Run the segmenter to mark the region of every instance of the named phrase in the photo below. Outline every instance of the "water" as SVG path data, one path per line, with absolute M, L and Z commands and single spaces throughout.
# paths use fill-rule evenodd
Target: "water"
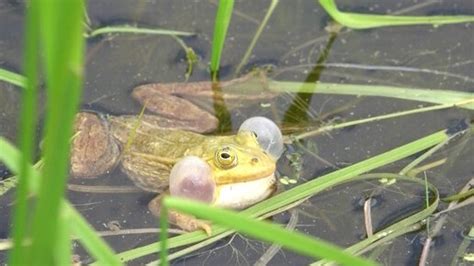
M 317 70 L 317 79 L 323 82 L 388 85 L 393 86 L 452 90 L 474 92 L 473 24 L 459 24 L 436 27 L 427 26 L 393 27 L 359 31 L 344 30 L 331 41 L 324 28 L 329 16 L 313 1 L 281 1 L 255 48 L 247 68 L 268 64 L 274 65 L 273 79 L 303 81 Z M 184 54 L 173 38 L 156 36 L 123 34 L 92 38 L 87 41 L 86 76 L 82 107 L 114 114 L 137 114 L 141 107 L 128 96 L 133 87 L 151 82 L 183 82 L 186 68 Z M 304 149 L 297 145 L 287 147 L 287 153 L 300 154 L 299 169 L 292 167 L 287 159 L 280 160 L 278 167 L 282 175 L 286 175 L 300 183 L 383 152 L 452 125 L 463 119 L 472 119 L 474 113 L 461 109 L 449 109 L 376 122 L 332 132 L 303 141 Z M 210 59 L 210 46 L 216 5 L 205 1 L 150 1 L 137 3 L 129 1 L 92 1 L 87 4 L 93 27 L 128 24 L 195 32 L 199 35 L 183 39 L 201 58 L 190 80 L 197 81 L 208 79 L 207 63 Z M 295 229 L 330 241 L 342 246 L 348 246 L 361 240 L 365 234 L 361 201 L 378 186 L 377 182 L 360 182 L 340 186 L 319 194 L 295 209 L 293 213 L 284 213 L 274 217 L 274 221 L 284 223 L 296 219 Z M 253 115 L 264 115 L 283 125 L 286 131 L 300 131 L 305 127 L 333 121 L 352 120 L 414 108 L 428 104 L 377 97 L 359 98 L 349 96 L 315 95 L 308 98 L 310 111 L 305 122 L 294 119 L 303 117 L 298 112 L 287 115 L 289 123 L 282 120 L 295 99 L 294 95 L 283 94 L 267 108 L 257 104 L 231 111 L 234 132 L 243 120 Z M 156 221 L 145 207 L 154 195 L 147 193 L 106 194 L 69 192 L 67 197 L 98 231 L 108 230 L 111 221 L 118 223 L 121 229 L 156 228 Z M 268 2 L 237 1 L 222 59 L 221 79 L 230 79 L 267 8 Z M 458 192 L 472 177 L 473 141 L 468 138 L 450 144 L 428 162 L 447 157 L 446 163 L 427 172 L 427 177 L 445 196 Z M 254 264 L 269 246 L 237 234 L 173 262 L 178 265 L 215 264 Z M 411 15 L 456 14 L 474 14 L 473 2 L 467 1 L 367 1 L 362 2 L 338 1 L 341 10 L 359 12 L 384 13 L 406 10 Z M 375 229 L 385 226 L 423 207 L 423 189 L 402 182 L 389 189 L 382 189 L 376 198 L 372 211 Z M 21 46 L 23 23 L 23 4 L 2 0 L 0 4 L 0 67 L 17 72 L 21 69 Z M 472 226 L 473 214 L 472 207 L 468 206 L 452 212 L 430 251 L 428 261 L 433 265 L 448 265 L 452 261 L 464 233 Z M 398 238 L 380 249 L 379 262 L 388 265 L 414 265 L 419 259 L 425 231 L 421 230 Z M 19 101 L 19 89 L 0 81 L 0 135 L 15 141 Z M 156 241 L 157 233 L 120 235 L 105 238 L 115 251 L 121 252 Z M 117 169 L 108 175 L 94 180 L 71 179 L 70 183 L 90 185 L 132 185 L 127 177 Z M 14 195 L 10 193 L 0 198 L 0 238 L 8 238 L 10 210 Z M 309 259 L 281 249 L 270 261 L 270 265 L 300 265 L 310 263 Z M 379 171 L 397 172 L 414 158 L 410 158 Z M 315 64 L 325 48 L 328 53 L 324 67 L 316 69 Z M 79 245 L 75 243 L 74 250 L 84 262 L 91 262 Z M 153 255 L 130 262 L 135 265 L 153 260 Z M 346 104 L 345 109 L 335 114 L 324 115 Z M 0 263 L 5 263 L 5 251 L 0 251 Z M 322 161 L 311 154 L 316 152 Z

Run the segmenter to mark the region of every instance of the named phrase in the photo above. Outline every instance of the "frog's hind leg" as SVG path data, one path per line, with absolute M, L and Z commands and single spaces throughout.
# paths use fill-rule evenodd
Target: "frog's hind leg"
M 200 121 L 203 126 L 195 131 L 201 133 L 213 131 L 218 126 L 219 122 L 217 118 L 213 115 L 186 99 L 173 94 L 172 92 L 175 87 L 184 86 L 183 84 L 177 83 L 163 84 L 158 83 L 154 84 L 149 84 L 140 86 L 135 88 L 132 93 L 133 98 L 134 98 L 147 108 L 146 109 L 167 118 L 189 123 L 192 129 L 195 121 Z M 187 129 L 187 126 L 182 127 Z
M 81 112 L 76 115 L 74 127 L 74 134 L 71 145 L 71 149 L 70 172 L 72 176 L 84 178 L 93 178 L 103 174 L 115 167 L 119 159 L 120 151 L 119 147 L 115 140 L 110 133 L 109 125 L 105 117 L 99 114 L 88 112 Z

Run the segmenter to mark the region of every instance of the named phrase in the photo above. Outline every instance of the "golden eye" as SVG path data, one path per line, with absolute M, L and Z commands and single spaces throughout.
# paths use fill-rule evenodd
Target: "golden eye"
M 235 151 L 233 150 L 229 147 L 225 147 L 218 150 L 217 151 L 215 155 L 215 159 L 217 166 L 224 169 L 228 169 L 234 167 L 237 163 L 237 157 Z

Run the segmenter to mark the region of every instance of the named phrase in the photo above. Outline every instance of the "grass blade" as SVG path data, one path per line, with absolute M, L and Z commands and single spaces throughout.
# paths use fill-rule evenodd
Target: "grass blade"
M 168 220 L 168 207 L 162 204 L 161 209 L 161 213 L 159 218 L 160 226 L 160 239 L 163 240 L 159 242 L 161 243 L 160 249 L 161 248 L 160 256 L 161 266 L 165 266 L 169 265 L 168 258 L 168 247 L 167 249 L 168 241 L 168 229 L 169 225 Z
M 436 187 L 430 183 L 427 183 L 427 187 L 429 191 L 433 193 L 434 200 L 430 203 L 422 210 L 401 220 L 396 223 L 389 226 L 369 237 L 346 249 L 348 251 L 355 254 L 359 254 L 363 250 L 377 242 L 392 234 L 397 234 L 397 232 L 402 231 L 421 221 L 430 216 L 437 209 L 440 200 L 438 191 Z M 384 178 L 392 178 L 397 180 L 404 181 L 412 182 L 421 187 L 424 187 L 425 185 L 424 181 L 419 179 L 404 176 L 397 174 L 383 173 Z M 381 175 L 373 173 L 375 174 L 368 174 L 358 177 L 359 180 L 370 179 L 379 179 Z
M 474 98 L 474 93 L 448 90 L 438 90 L 414 88 L 397 87 L 378 85 L 337 84 L 335 83 L 306 83 L 286 81 L 277 81 L 271 80 L 268 84 L 268 89 L 275 91 L 282 92 L 299 93 L 297 92 L 343 95 L 369 96 L 386 97 L 408 100 L 441 104 L 453 104 L 465 101 Z M 474 110 L 474 103 L 470 103 L 468 104 L 461 105 L 458 107 Z
M 444 104 L 436 105 L 397 112 L 391 113 L 384 115 L 375 116 L 363 119 L 359 119 L 352 121 L 345 122 L 336 124 L 331 124 L 317 128 L 317 129 L 305 132 L 292 135 L 292 140 L 300 140 L 308 137 L 317 135 L 322 133 L 355 125 L 377 121 L 414 114 L 419 113 L 456 107 L 461 107 L 469 103 L 474 103 L 474 97 L 469 100 L 463 101 L 458 103 L 450 104 Z M 441 146 L 444 144 L 443 143 L 437 144 Z M 417 160 L 422 158 L 419 157 Z
M 239 75 L 242 68 L 247 63 L 256 44 L 260 36 L 267 24 L 274 10 L 277 6 L 279 2 L 278 0 L 272 0 L 270 5 L 266 13 L 264 18 L 260 24 L 254 36 L 241 61 L 237 67 L 234 73 L 234 77 Z
M 0 160 L 12 173 L 17 174 L 21 171 L 21 159 L 24 155 L 21 154 L 19 150 L 14 147 L 9 141 L 4 138 L 0 136 Z M 36 194 L 38 190 L 40 177 L 39 172 L 32 166 L 28 165 L 29 171 L 31 175 L 28 184 L 28 189 L 30 193 Z
M 216 80 L 220 62 L 222 50 L 223 50 L 225 39 L 232 14 L 234 2 L 233 0 L 220 0 L 218 5 L 218 9 L 214 25 L 215 25 L 213 39 L 212 43 L 211 62 L 211 67 L 210 65 L 213 80 Z
M 399 160 L 406 157 L 433 146 L 447 139 L 448 135 L 443 130 L 396 148 L 384 153 L 354 164 L 350 166 L 333 172 L 317 178 L 294 188 L 277 195 L 247 209 L 242 212 L 250 214 L 254 217 L 262 215 L 275 209 L 279 208 L 303 198 L 307 197 L 333 186 L 350 180 L 354 177 L 372 170 Z
M 34 135 L 36 123 L 35 118 L 38 77 L 37 68 L 38 63 L 39 37 L 39 29 L 37 26 L 39 3 L 34 2 L 27 11 L 27 15 L 25 45 L 24 70 L 28 78 L 27 80 L 18 78 L 21 76 L 2 70 L 2 74 L 6 74 L 11 80 L 22 81 L 17 84 L 27 87 L 22 92 L 22 97 L 20 135 L 20 143 L 22 152 L 22 156 L 12 157 L 9 154 L 9 158 L 16 158 L 19 162 L 19 179 L 16 194 L 16 206 L 13 217 L 13 241 L 14 247 L 12 251 L 9 255 L 9 264 L 14 265 L 23 265 L 28 263 L 27 257 L 23 255 L 28 253 L 28 247 L 22 244 L 30 237 L 30 229 L 27 223 L 28 219 L 27 201 L 29 184 L 32 174 L 28 166 L 31 164 L 35 142 L 35 135 Z
M 250 235 L 259 239 L 282 245 L 287 248 L 297 252 L 303 255 L 319 258 L 323 257 L 334 261 L 343 265 L 377 265 L 368 260 L 348 254 L 338 247 L 314 238 L 309 237 L 296 231 L 292 232 L 270 223 L 253 219 L 229 210 L 209 206 L 205 204 L 183 199 L 170 197 L 166 197 L 163 201 L 163 205 L 170 209 L 174 209 L 186 213 L 191 214 L 199 218 L 206 219 L 225 226 Z M 162 232 L 165 229 L 161 228 Z
M 0 68 L 0 80 L 5 81 L 14 85 L 25 88 L 27 86 L 25 77 L 22 76 L 16 73 Z M 28 44 L 32 45 L 30 43 L 34 41 L 27 41 L 25 42 L 28 46 Z M 25 48 L 26 51 L 29 48 Z M 28 12 L 33 12 L 31 11 L 30 11 Z M 27 16 L 28 17 L 32 15 Z M 27 24 L 29 24 L 28 21 Z M 27 57 L 26 55 L 25 58 Z
M 85 36 L 89 38 L 104 34 L 119 33 L 124 33 L 145 34 L 155 34 L 159 35 L 178 36 L 192 36 L 196 33 L 188 32 L 163 29 L 140 28 L 128 25 L 123 25 L 121 26 L 112 26 L 99 28 L 92 31 Z
M 57 256 L 55 248 L 57 244 L 60 208 L 65 186 L 68 170 L 69 146 L 69 140 L 72 130 L 72 124 L 79 100 L 82 83 L 82 71 L 84 42 L 82 34 L 83 29 L 82 20 L 83 1 L 79 0 L 69 1 L 40 1 L 39 6 L 38 24 L 40 28 L 40 42 L 44 52 L 44 60 L 48 98 L 44 145 L 44 165 L 41 179 L 35 209 L 32 220 L 32 243 L 29 255 L 29 264 L 36 265 L 55 265 Z
M 393 26 L 420 25 L 424 24 L 437 25 L 471 22 L 474 21 L 474 16 L 400 16 L 382 15 L 362 14 L 347 12 L 341 12 L 338 10 L 334 0 L 318 0 L 321 5 L 331 17 L 339 23 L 347 27 L 355 29 L 366 29 L 378 27 Z
M 289 81 L 284 81 L 268 80 L 268 88 L 273 91 L 284 93 L 288 92 L 297 94 L 300 90 L 305 93 L 315 93 L 341 95 L 368 96 L 396 98 L 400 99 L 441 104 L 456 104 L 474 99 L 474 93 L 468 92 L 456 91 L 445 89 L 428 89 L 404 87 L 396 87 L 380 85 L 337 84 L 335 83 L 305 83 Z M 11 83 L 24 87 L 24 77 L 15 73 L 3 70 L 6 73 L 10 73 L 13 78 Z M 460 104 L 457 107 L 474 110 L 474 103 Z M 248 90 L 253 83 L 243 84 L 234 89 Z M 0 80 L 2 73 L 2 69 L 0 69 Z M 4 80 L 8 81 L 5 76 Z
M 71 227 L 69 222 L 70 218 L 65 212 L 61 212 L 57 229 L 57 239 L 55 248 L 56 252 L 55 253 L 56 255 L 54 260 L 57 265 L 67 265 L 71 264 L 72 258 L 72 249 L 70 233 L 71 231 Z

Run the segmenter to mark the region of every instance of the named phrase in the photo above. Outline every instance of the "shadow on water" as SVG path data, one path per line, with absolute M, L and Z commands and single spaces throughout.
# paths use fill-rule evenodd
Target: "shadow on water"
M 224 93 L 221 84 L 218 80 L 217 82 L 212 82 L 212 99 L 214 112 L 219 121 L 219 126 L 218 124 L 217 132 L 221 133 L 230 131 L 232 128 L 231 118 L 231 114 L 229 110 L 225 104 L 224 97 Z
M 283 117 L 283 122 L 288 123 L 302 123 L 307 122 L 314 119 L 314 117 L 310 117 L 311 115 L 310 103 L 313 96 L 313 94 L 298 92 L 294 97 L 293 101 L 290 105 Z M 306 83 L 315 83 L 319 81 L 324 70 L 326 68 L 324 64 L 329 56 L 330 50 L 336 39 L 338 34 L 337 32 L 332 32 L 327 36 L 329 37 L 327 43 L 323 49 L 322 49 L 320 54 L 313 69 L 309 73 L 304 81 Z

